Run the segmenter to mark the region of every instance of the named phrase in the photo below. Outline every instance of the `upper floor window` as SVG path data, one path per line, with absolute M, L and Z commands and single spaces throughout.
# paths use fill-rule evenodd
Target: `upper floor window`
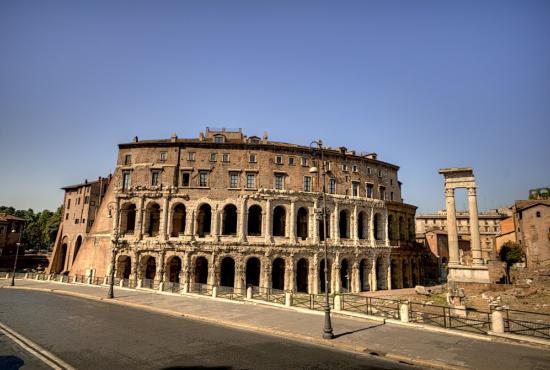
M 230 162 L 230 157 L 229 153 L 223 153 L 222 156 L 222 162 Z
M 283 164 L 283 157 L 279 155 L 277 156 L 275 156 L 275 163 L 278 164 Z
M 394 192 L 390 192 L 390 200 L 393 201 L 394 199 Z
M 358 166 L 357 165 L 353 165 L 352 167 L 352 171 L 354 172 L 358 172 Z
M 66 209 L 70 209 L 71 203 L 71 199 L 68 199 Z
M 358 197 L 359 195 L 359 183 L 357 182 L 352 182 L 352 196 Z
M 256 154 L 252 153 L 250 154 L 249 155 L 249 163 L 255 163 L 257 162 L 257 158 Z
M 256 188 L 256 184 L 255 179 L 256 178 L 255 174 L 249 173 L 247 175 L 247 180 L 246 187 L 250 189 L 252 189 Z
M 193 152 L 188 152 L 188 161 L 195 161 L 195 154 L 197 153 Z
M 167 153 L 166 151 L 162 151 L 161 153 L 160 151 L 160 161 L 166 161 L 167 159 Z
M 131 165 L 132 159 L 132 158 L 131 154 L 126 154 L 124 158 L 124 165 Z
M 383 172 L 380 168 L 378 171 L 378 177 L 381 177 L 379 178 L 383 177 Z
M 68 220 L 69 216 L 69 213 L 66 213 L 65 218 L 65 220 Z
M 88 204 L 90 199 L 90 196 L 85 196 L 84 203 L 84 204 Z
M 155 170 L 151 172 L 151 185 L 154 186 L 158 186 L 160 183 L 160 171 L 156 170 Z
M 289 157 L 288 160 L 288 164 L 292 166 L 295 165 L 295 158 L 293 157 Z
M 284 180 L 284 175 L 280 174 L 276 174 L 275 177 L 275 189 L 280 190 L 284 189 L 283 188 Z
M 239 173 L 235 172 L 231 172 L 229 175 L 229 187 L 232 188 L 238 188 L 239 184 Z
M 342 164 L 342 170 L 344 171 L 348 171 L 348 165 L 346 164 Z
M 380 198 L 382 200 L 386 200 L 386 188 L 384 186 L 380 186 L 379 188 Z
M 336 189 L 336 180 L 334 178 L 330 178 L 329 181 L 329 192 L 330 194 L 334 194 Z
M 185 187 L 189 187 L 190 185 L 190 173 L 188 172 L 182 172 L 181 175 L 181 186 Z
M 217 160 L 217 153 L 211 153 L 210 156 L 210 161 L 212 162 L 216 162 Z
M 541 217 L 541 212 L 539 211 L 536 212 L 536 217 L 539 217 L 537 218 Z
M 393 185 L 393 179 L 390 179 L 390 185 Z
M 200 171 L 199 174 L 199 186 L 202 187 L 207 187 L 208 185 L 208 172 L 206 171 Z
M 131 174 L 130 171 L 124 171 L 122 174 L 122 189 L 125 191 L 129 189 L 130 187 L 130 178 Z
M 223 143 L 225 141 L 225 137 L 221 135 L 216 135 L 218 136 L 214 136 L 214 142 L 217 143 Z
M 304 191 L 306 192 L 310 192 L 311 190 L 311 177 L 309 176 L 304 176 Z
M 373 198 L 373 184 L 367 183 L 366 187 L 367 191 L 366 190 L 367 194 L 367 198 Z
M 301 157 L 301 165 L 304 166 L 308 166 L 308 158 L 304 157 Z
M 372 169 L 369 167 L 367 167 L 367 174 L 370 175 L 372 174 Z

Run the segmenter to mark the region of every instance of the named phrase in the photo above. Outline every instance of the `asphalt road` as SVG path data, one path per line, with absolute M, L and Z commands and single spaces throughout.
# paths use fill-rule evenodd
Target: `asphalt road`
M 411 369 L 415 367 L 370 356 L 363 356 L 261 334 L 148 312 L 142 310 L 72 297 L 40 292 L 0 289 L 0 321 L 76 368 L 81 369 L 186 369 L 190 368 L 209 369 Z M 33 361 L 17 350 L 12 354 L 6 352 L 5 344 L 0 350 L 0 355 L 13 356 L 23 361 Z

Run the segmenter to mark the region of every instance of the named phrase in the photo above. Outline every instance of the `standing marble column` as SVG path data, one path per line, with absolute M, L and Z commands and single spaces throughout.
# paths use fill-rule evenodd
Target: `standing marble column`
M 241 204 L 239 218 L 239 241 L 242 242 L 246 242 L 247 240 L 247 234 L 246 236 L 247 230 L 247 198 L 246 196 L 241 199 Z
M 351 283 L 351 292 L 354 293 L 359 293 L 361 289 L 360 275 L 359 268 L 359 263 L 355 260 L 352 266 Z
M 459 258 L 458 237 L 457 233 L 456 216 L 454 189 L 450 188 L 445 189 L 446 202 L 447 224 L 448 243 L 449 255 L 449 265 L 456 265 L 460 264 Z
M 139 200 L 136 213 L 136 222 L 135 226 L 136 240 L 139 240 L 138 241 L 142 239 L 143 231 L 143 223 L 144 201 L 144 197 L 140 197 Z
M 336 201 L 334 204 L 334 208 L 333 213 L 334 214 L 333 221 L 333 231 L 334 235 L 332 239 L 335 243 L 340 243 L 340 239 L 339 218 L 339 205 Z
M 377 269 L 377 256 L 373 254 L 371 269 L 370 289 L 372 291 L 377 291 L 377 273 L 376 275 Z
M 388 221 L 389 221 L 388 212 L 387 208 L 384 208 L 384 238 L 385 244 L 386 246 L 390 246 L 389 232 L 389 228 Z
M 319 221 L 318 221 L 316 212 L 319 206 L 319 204 L 318 200 L 315 200 L 314 203 L 313 212 L 311 212 L 310 217 L 311 221 L 311 225 L 310 229 L 312 229 L 313 235 L 313 242 L 316 246 L 319 242 Z
M 372 205 L 371 210 L 371 211 L 369 219 L 369 235 L 370 243 L 371 247 L 375 247 L 375 239 L 374 220 L 374 208 Z
M 213 236 L 213 240 L 216 242 L 220 242 L 220 234 L 221 234 L 220 230 L 222 225 L 221 226 L 220 213 L 222 213 L 218 211 L 218 206 L 216 205 L 212 210 L 211 216 L 213 219 L 213 221 L 210 234 Z
M 265 243 L 271 244 L 272 240 L 272 219 L 271 200 L 267 198 L 266 202 L 265 213 L 265 217 L 262 218 L 266 221 L 264 221 L 264 227 Z
M 186 214 L 185 224 L 185 236 L 189 238 L 189 240 L 194 240 L 194 228 L 195 210 L 192 210 Z
M 290 208 L 289 227 L 288 226 L 290 241 L 291 245 L 296 243 L 296 225 L 297 221 L 296 208 L 295 200 L 291 200 Z
M 469 187 L 468 190 L 469 219 L 470 222 L 471 248 L 473 260 L 473 265 L 483 265 L 482 253 L 481 249 L 480 240 L 479 225 L 477 204 L 476 189 L 475 187 Z
M 357 204 L 354 204 L 353 213 L 353 218 L 351 222 L 352 227 L 351 228 L 354 245 L 358 245 L 359 243 L 358 230 L 358 209 Z
M 167 240 L 168 236 L 168 220 L 169 202 L 169 198 L 164 196 L 163 200 L 162 217 L 160 221 L 160 226 L 161 236 L 162 240 Z
M 387 268 L 387 289 L 390 290 L 392 289 L 392 275 L 391 260 L 391 256 L 390 256 L 388 261 Z

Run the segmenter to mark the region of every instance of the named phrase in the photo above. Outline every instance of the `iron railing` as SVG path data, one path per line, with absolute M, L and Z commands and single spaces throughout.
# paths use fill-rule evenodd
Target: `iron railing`
M 409 321 L 412 322 L 442 327 L 442 328 L 453 329 L 481 334 L 487 334 L 491 329 L 491 312 L 480 311 L 473 309 L 466 309 L 435 305 L 424 305 L 419 303 L 409 302 Z
M 396 300 L 387 299 L 371 297 L 366 297 L 354 294 L 342 294 L 341 297 L 342 310 L 383 317 L 393 319 L 399 319 L 399 309 L 400 301 Z
M 512 334 L 523 335 L 547 339 L 550 339 L 550 315 L 548 314 L 525 311 L 510 309 L 503 310 L 505 332 L 508 332 Z
M 158 283 L 156 280 L 152 279 L 142 278 L 142 282 L 141 287 L 147 289 L 158 289 Z
M 294 293 L 292 299 L 292 306 L 314 310 L 323 311 L 325 306 L 325 295 L 323 294 Z M 334 309 L 334 296 L 330 295 L 329 298 L 329 304 L 331 307 L 331 309 Z
M 284 305 L 285 303 L 285 292 L 286 291 L 277 289 L 269 288 L 266 287 L 261 289 L 259 294 L 255 296 L 252 296 L 256 299 L 263 300 L 267 302 L 275 303 Z
M 246 291 L 247 290 L 238 288 L 222 286 L 218 286 L 217 289 L 217 297 L 222 298 L 233 300 L 237 300 L 241 301 L 245 299 L 246 297 Z
M 183 292 L 183 284 L 181 284 L 177 282 L 164 282 L 163 285 L 163 291 L 168 292 L 180 294 Z
M 191 286 L 191 291 L 189 292 L 201 295 L 206 295 L 211 296 L 212 294 L 212 290 L 213 286 L 208 284 L 198 283 L 193 283 Z

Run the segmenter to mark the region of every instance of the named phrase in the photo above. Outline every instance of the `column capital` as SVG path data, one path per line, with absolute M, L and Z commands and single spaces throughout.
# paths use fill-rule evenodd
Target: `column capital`
M 476 187 L 469 187 L 467 188 L 468 190 L 468 195 L 471 196 L 475 196 L 476 194 Z
M 455 189 L 453 188 L 445 188 L 445 196 L 448 197 L 454 197 Z

